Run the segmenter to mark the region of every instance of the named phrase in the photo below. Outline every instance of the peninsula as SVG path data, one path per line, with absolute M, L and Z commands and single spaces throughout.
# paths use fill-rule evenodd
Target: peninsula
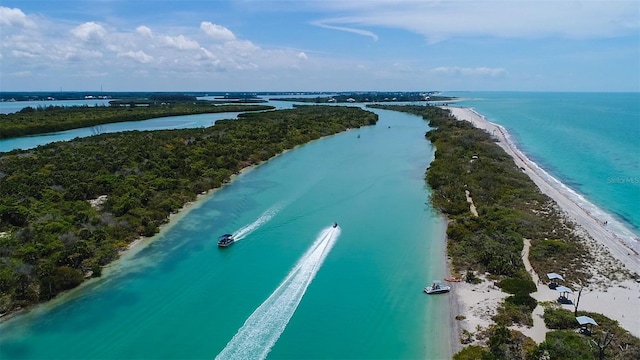
M 594 338 L 601 339 L 606 333 L 613 338 L 607 351 L 620 358 L 635 358 L 640 352 L 640 324 L 632 312 L 640 305 L 637 297 L 640 259 L 636 253 L 612 233 L 604 234 L 603 225 L 591 217 L 548 181 L 539 168 L 516 148 L 505 129 L 488 121 L 470 109 L 414 106 L 372 106 L 422 115 L 434 129 L 425 136 L 437 147 L 435 158 L 426 173 L 426 179 L 433 190 L 431 201 L 448 218 L 447 249 L 453 278 L 465 280 L 451 285 L 458 304 L 452 315 L 453 336 L 459 340 L 456 350 L 466 345 L 454 358 L 467 359 L 491 356 L 498 358 L 522 358 L 537 356 L 595 358 L 591 349 L 575 330 L 580 326 L 575 317 L 579 315 L 591 317 L 600 325 L 594 332 Z M 549 280 L 546 275 L 557 271 L 563 273 L 564 284 L 581 289 L 582 300 L 577 300 L 569 306 L 556 302 L 559 293 L 546 285 Z

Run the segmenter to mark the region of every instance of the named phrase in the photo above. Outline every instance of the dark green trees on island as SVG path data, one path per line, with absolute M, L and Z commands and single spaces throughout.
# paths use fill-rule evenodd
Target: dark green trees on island
M 27 107 L 18 112 L 9 114 L 0 114 L 0 139 L 11 138 L 44 133 L 61 131 L 79 128 L 90 127 L 104 124 L 129 121 L 138 121 L 162 117 L 211 113 L 254 111 L 260 111 L 274 109 L 274 106 L 260 105 L 240 105 L 236 104 L 216 105 L 208 101 L 191 101 L 167 102 L 160 100 L 146 100 L 142 103 L 132 100 L 130 101 L 113 101 L 111 106 L 98 106 L 94 107 L 82 106 L 65 107 L 59 106 L 51 106 L 40 108 Z
M 521 258 L 525 238 L 531 241 L 529 260 L 539 274 L 554 272 L 560 265 L 567 282 L 587 284 L 591 275 L 587 271 L 591 256 L 573 225 L 552 199 L 543 194 L 527 175 L 488 133 L 473 126 L 470 122 L 457 120 L 446 110 L 435 107 L 369 105 L 373 107 L 406 112 L 422 116 L 433 128 L 425 136 L 436 148 L 435 158 L 426 172 L 426 180 L 432 189 L 431 200 L 432 205 L 447 217 L 447 250 L 455 275 L 467 274 L 466 280 L 471 282 L 476 273 L 484 274 L 510 296 L 506 298 L 493 318 L 495 324 L 475 335 L 486 340 L 487 346 L 470 345 L 454 355 L 455 359 L 596 359 L 598 354 L 589 339 L 575 332 L 577 325 L 574 313 L 566 310 L 545 309 L 545 321 L 550 329 L 560 329 L 547 333 L 546 341 L 538 345 L 520 332 L 509 328 L 513 325 L 533 326 L 532 312 L 538 304 L 529 294 L 537 290 Z M 640 352 L 640 340 L 618 326 L 617 322 L 598 314 L 578 312 L 598 319 L 599 329 L 593 338 L 601 338 L 606 331 L 616 335 L 608 351 L 615 359 L 637 359 Z M 479 216 L 471 213 L 465 190 L 471 194 Z
M 78 286 L 86 277 L 99 275 L 102 266 L 118 257 L 118 252 L 138 237 L 154 235 L 170 215 L 205 191 L 221 186 L 242 169 L 270 158 L 286 150 L 324 136 L 376 123 L 377 115 L 356 107 L 304 106 L 289 110 L 244 114 L 237 120 L 222 120 L 208 128 L 156 131 L 137 131 L 114 134 L 106 134 L 64 142 L 54 143 L 31 150 L 0 153 L 0 283 L 0 313 L 49 299 L 60 292 Z M 85 108 L 88 113 L 99 109 Z

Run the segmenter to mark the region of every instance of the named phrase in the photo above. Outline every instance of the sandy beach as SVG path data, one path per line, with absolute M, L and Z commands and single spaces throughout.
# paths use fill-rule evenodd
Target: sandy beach
M 640 240 L 622 224 L 547 173 L 518 149 L 505 128 L 489 121 L 483 116 L 472 109 L 444 106 L 441 108 L 450 110 L 457 119 L 470 121 L 475 127 L 485 130 L 497 139 L 499 145 L 513 158 L 515 163 L 530 177 L 543 193 L 552 198 L 567 215 L 571 219 L 576 223 L 589 242 L 588 246 L 596 259 L 593 265 L 594 281 L 583 289 L 579 304 L 579 310 L 596 312 L 618 321 L 620 325 L 635 336 L 640 338 L 640 284 L 630 279 L 610 279 L 606 274 L 612 257 L 619 262 L 629 271 L 640 274 Z M 452 288 L 458 304 L 454 309 L 464 316 L 464 320 L 454 320 L 454 327 L 460 338 L 464 330 L 475 333 L 480 329 L 489 326 L 501 300 L 508 295 L 495 288 L 488 281 L 478 285 L 463 283 L 454 283 Z M 525 265 L 537 284 L 537 291 L 531 294 L 538 302 L 549 301 L 554 303 L 559 294 L 545 285 L 546 274 L 537 274 L 528 261 L 528 241 L 522 254 Z M 543 308 L 539 306 L 533 312 L 534 326 L 529 328 L 524 327 L 516 328 L 539 343 L 543 341 L 547 330 L 542 320 Z M 578 294 L 574 293 L 568 297 L 575 302 Z M 568 310 L 574 310 L 573 305 L 562 305 Z M 574 284 L 564 284 L 574 289 L 578 287 Z

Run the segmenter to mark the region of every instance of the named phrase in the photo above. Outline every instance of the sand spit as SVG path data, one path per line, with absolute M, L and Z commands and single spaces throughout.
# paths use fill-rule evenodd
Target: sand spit
M 497 140 L 499 145 L 513 158 L 515 163 L 530 177 L 543 193 L 552 198 L 586 236 L 588 245 L 597 260 L 591 270 L 594 275 L 593 281 L 583 289 L 579 304 L 579 310 L 596 312 L 618 321 L 620 325 L 635 336 L 640 338 L 640 284 L 630 279 L 613 279 L 608 276 L 611 257 L 623 264 L 627 270 L 640 274 L 640 239 L 622 224 L 550 175 L 520 151 L 505 128 L 490 121 L 470 108 L 463 108 L 443 106 L 442 109 L 448 109 L 457 119 L 470 121 L 475 127 L 485 130 Z M 459 338 L 469 337 L 463 330 L 474 334 L 492 323 L 491 316 L 496 313 L 499 303 L 509 294 L 503 293 L 488 281 L 478 285 L 459 283 L 453 285 L 453 294 L 458 301 L 457 311 L 466 318 L 456 321 L 455 327 Z M 537 285 L 537 291 L 530 295 L 540 302 L 548 301 L 555 302 L 559 294 L 545 285 L 546 279 L 545 274 L 540 274 L 540 279 L 526 259 L 525 264 Z M 533 312 L 534 326 L 530 328 L 522 327 L 516 328 L 537 342 L 542 342 L 547 330 L 542 320 L 543 308 L 539 305 Z M 523 251 L 523 260 L 528 257 L 528 245 Z M 568 297 L 575 302 L 577 298 L 577 292 Z M 568 310 L 574 311 L 573 305 L 562 305 Z M 575 289 L 575 284 L 565 284 Z

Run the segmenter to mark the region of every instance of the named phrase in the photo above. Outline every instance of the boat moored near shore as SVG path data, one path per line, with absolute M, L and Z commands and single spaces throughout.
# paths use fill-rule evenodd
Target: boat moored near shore
M 433 281 L 432 285 L 424 288 L 424 292 L 428 294 L 435 294 L 446 293 L 450 291 L 451 287 L 447 285 L 442 285 L 441 281 L 438 280 L 434 280 L 436 281 Z

